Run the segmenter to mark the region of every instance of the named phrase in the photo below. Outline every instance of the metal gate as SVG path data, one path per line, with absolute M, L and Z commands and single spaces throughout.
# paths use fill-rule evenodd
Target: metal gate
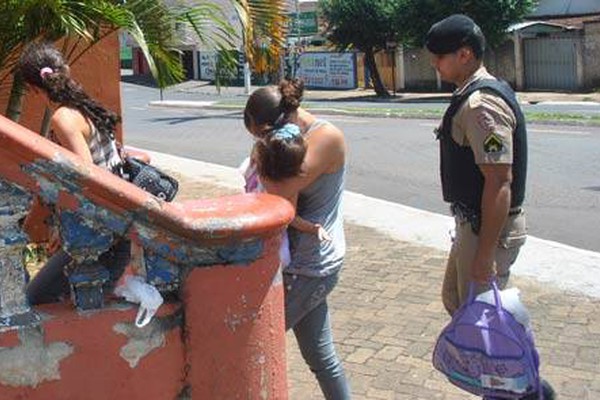
M 524 64 L 525 74 L 525 85 L 527 89 L 550 90 L 574 90 L 578 89 L 577 65 L 577 48 L 581 41 L 581 37 L 572 35 L 566 36 L 552 36 L 523 39 Z

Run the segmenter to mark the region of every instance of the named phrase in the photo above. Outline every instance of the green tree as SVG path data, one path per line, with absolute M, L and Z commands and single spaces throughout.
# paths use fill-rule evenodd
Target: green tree
M 320 11 L 326 22 L 326 34 L 328 38 L 339 50 L 356 49 L 364 53 L 366 66 L 370 72 L 375 90 L 378 96 L 390 96 L 382 82 L 374 57 L 375 53 L 386 48 L 387 41 L 398 41 L 402 39 L 400 32 L 397 28 L 397 14 L 405 0 L 319 0 Z
M 7 81 L 23 47 L 29 42 L 38 40 L 53 41 L 63 40 L 62 50 L 70 64 L 74 64 L 78 58 L 105 37 L 120 29 L 128 32 L 136 41 L 145 55 L 153 75 L 161 88 L 182 80 L 184 76 L 183 69 L 177 48 L 178 34 L 178 26 L 186 25 L 195 31 L 200 40 L 222 50 L 232 48 L 232 38 L 236 35 L 234 29 L 224 17 L 219 7 L 207 1 L 177 2 L 168 5 L 162 0 L 4 0 L 0 5 L 0 85 Z M 20 77 L 14 76 L 6 115 L 17 122 L 20 116 L 24 87 Z M 205 33 L 210 26 L 210 35 Z
M 512 24 L 523 20 L 523 17 L 530 13 L 538 1 L 534 0 L 412 0 L 406 0 L 404 4 L 396 10 L 397 14 L 396 20 L 400 31 L 407 42 L 416 45 L 422 45 L 425 36 L 432 24 L 452 14 L 459 13 L 470 16 L 482 29 L 490 46 L 494 47 L 506 40 L 506 29 Z

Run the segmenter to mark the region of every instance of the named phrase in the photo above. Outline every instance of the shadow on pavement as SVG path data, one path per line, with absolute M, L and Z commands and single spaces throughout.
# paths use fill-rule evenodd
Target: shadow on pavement
M 378 97 L 374 95 L 369 95 L 347 96 L 349 95 L 315 98 L 311 97 L 310 92 L 304 97 L 308 100 L 314 102 L 362 102 L 385 103 L 432 103 L 449 102 L 450 98 L 450 94 L 442 94 L 433 96 L 429 95 L 421 97 L 417 95 L 405 96 L 398 94 L 396 96 L 382 97 Z
M 154 122 L 162 122 L 166 123 L 170 125 L 177 125 L 200 120 L 215 119 L 241 119 L 242 111 L 236 111 L 223 114 L 216 114 L 200 115 L 181 117 L 170 117 L 152 118 L 151 121 Z
M 585 190 L 594 191 L 599 191 L 600 193 L 600 186 L 591 186 L 587 187 L 582 188 Z
M 151 75 L 134 75 L 126 74 L 128 75 L 121 74 L 121 82 L 154 88 L 158 88 L 155 80 Z

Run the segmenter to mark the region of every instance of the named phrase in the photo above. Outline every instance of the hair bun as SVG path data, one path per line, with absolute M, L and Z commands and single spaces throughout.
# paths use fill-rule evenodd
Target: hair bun
M 281 101 L 281 111 L 286 114 L 293 112 L 299 107 L 303 98 L 304 84 L 302 80 L 298 79 L 294 79 L 290 80 L 283 80 L 279 85 L 279 90 L 282 96 Z

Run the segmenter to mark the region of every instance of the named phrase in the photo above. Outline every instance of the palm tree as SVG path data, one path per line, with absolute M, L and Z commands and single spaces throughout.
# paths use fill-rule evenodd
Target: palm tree
M 220 50 L 223 55 L 221 64 L 230 68 L 234 61 L 232 53 L 224 50 L 233 48 L 232 39 L 237 35 L 219 7 L 208 0 L 171 1 L 168 5 L 164 0 L 2 0 L 0 7 L 0 85 L 8 81 L 23 46 L 32 41 L 39 40 L 53 41 L 63 40 L 63 52 L 70 64 L 75 63 L 82 55 L 105 37 L 119 30 L 126 31 L 136 40 L 147 60 L 152 74 L 161 88 L 181 81 L 185 75 L 177 49 L 177 26 L 184 25 L 190 27 L 201 41 Z M 286 0 L 230 0 L 234 5 L 241 23 L 246 59 L 257 73 L 274 72 L 278 70 L 287 31 Z M 15 75 L 6 112 L 9 118 L 18 121 L 21 111 L 24 86 L 20 78 Z
M 0 7 L 0 85 L 8 80 L 11 75 L 13 67 L 24 45 L 35 40 L 56 41 L 63 39 L 63 52 L 70 64 L 75 63 L 82 55 L 105 37 L 119 30 L 127 31 L 137 42 L 146 57 L 152 73 L 160 88 L 183 80 L 184 74 L 179 55 L 175 49 L 177 44 L 176 27 L 180 24 L 189 25 L 197 34 L 200 39 L 220 49 L 231 48 L 231 39 L 235 34 L 234 30 L 224 18 L 218 7 L 208 2 L 197 2 L 192 6 L 177 5 L 168 7 L 162 0 L 4 0 Z M 20 117 L 24 86 L 20 77 L 14 76 L 6 115 L 17 122 Z M 208 21 L 214 28 L 210 36 L 205 35 L 203 30 Z
M 253 71 L 260 74 L 279 72 L 287 35 L 288 23 L 289 2 L 285 0 L 233 0 L 242 26 L 245 58 Z

